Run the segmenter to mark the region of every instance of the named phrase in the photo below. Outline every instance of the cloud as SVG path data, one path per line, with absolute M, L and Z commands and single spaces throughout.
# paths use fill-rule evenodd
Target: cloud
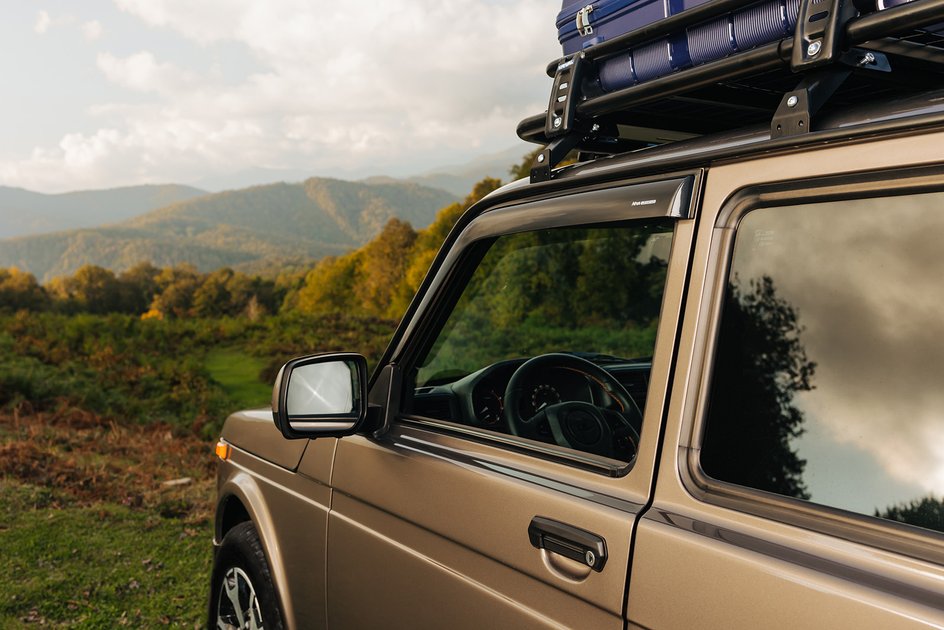
M 817 362 L 812 391 L 799 394 L 796 401 L 806 412 L 807 422 L 817 425 L 816 433 L 869 454 L 876 468 L 861 472 L 862 484 L 849 493 L 868 493 L 868 475 L 880 474 L 939 496 L 944 486 L 944 390 L 937 386 L 944 378 L 944 356 L 941 352 L 944 262 L 938 237 L 944 229 L 940 194 L 819 204 L 797 208 L 774 208 L 752 212 L 741 224 L 735 262 L 742 283 L 765 274 L 773 278 L 777 294 L 796 308 L 803 331 L 800 338 L 810 360 Z
M 103 28 L 100 22 L 96 20 L 91 20 L 82 24 L 82 30 L 83 34 L 87 40 L 92 41 L 98 40 L 103 35 Z
M 151 52 L 143 51 L 124 58 L 119 58 L 107 53 L 100 53 L 97 58 L 97 66 L 103 72 L 107 79 L 121 86 L 140 92 L 153 92 L 173 98 L 182 95 L 199 83 L 198 76 L 167 63 L 159 63 Z
M 543 72 L 548 61 L 559 54 L 553 23 L 556 10 L 542 0 L 510 0 L 499 4 L 490 0 L 387 0 L 382 3 L 342 3 L 307 0 L 274 0 L 263 3 L 252 0 L 114 0 L 118 8 L 166 38 L 187 38 L 210 58 L 223 50 L 242 49 L 252 61 L 251 70 L 228 66 L 225 73 L 217 68 L 230 57 L 215 57 L 214 64 L 186 63 L 185 56 L 175 52 L 173 64 L 157 47 L 130 55 L 104 50 L 95 58 L 99 72 L 115 86 L 135 93 L 123 101 L 113 98 L 88 110 L 101 131 L 116 132 L 122 140 L 105 143 L 110 150 L 121 152 L 120 147 L 141 146 L 150 159 L 125 151 L 108 180 L 116 184 L 198 177 L 250 167 L 309 169 L 314 174 L 352 175 L 415 173 L 516 144 L 515 127 L 521 118 L 544 110 L 550 81 Z M 36 183 L 48 168 L 47 187 L 86 187 L 78 172 L 56 170 L 49 161 L 73 152 L 60 146 L 40 148 L 29 159 L 3 165 L 0 173 L 32 173 Z M 194 164 L 196 156 L 213 159 L 186 172 L 179 165 Z M 100 134 L 86 131 L 79 143 L 91 143 Z M 100 163 L 112 163 L 107 153 L 93 152 Z M 6 177 L 5 182 L 25 186 L 25 181 Z M 266 162 L 247 164 L 249 155 Z M 179 136 L 162 132 L 176 128 Z
M 37 19 L 34 25 L 34 31 L 39 34 L 45 34 L 51 25 L 52 21 L 48 12 L 42 9 L 38 14 Z

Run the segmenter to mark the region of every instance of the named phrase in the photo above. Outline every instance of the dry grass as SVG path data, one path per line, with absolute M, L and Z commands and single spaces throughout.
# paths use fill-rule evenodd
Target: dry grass
M 99 503 L 112 503 L 184 519 L 195 524 L 204 522 L 211 518 L 214 475 L 214 459 L 210 443 L 192 436 L 176 434 L 166 425 L 124 426 L 78 409 L 63 408 L 52 413 L 35 413 L 26 405 L 21 405 L 10 413 L 0 414 L 0 476 L 55 490 L 58 501 L 68 501 L 71 506 L 89 506 Z M 191 480 L 170 486 L 164 482 L 183 479 Z

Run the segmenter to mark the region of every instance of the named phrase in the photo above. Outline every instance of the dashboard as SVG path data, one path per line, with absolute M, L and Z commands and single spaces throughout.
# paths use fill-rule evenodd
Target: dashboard
M 507 385 L 513 374 L 528 359 L 515 359 L 498 362 L 450 383 L 417 388 L 413 395 L 412 412 L 416 415 L 480 427 L 505 433 L 510 432 L 503 415 Z M 613 407 L 613 402 L 602 384 L 584 372 L 566 367 L 552 367 L 529 376 L 521 385 L 518 414 L 522 418 L 531 418 L 544 407 L 566 401 L 583 401 L 605 409 Z M 644 408 L 651 364 L 647 361 L 600 365 L 622 384 L 640 409 Z

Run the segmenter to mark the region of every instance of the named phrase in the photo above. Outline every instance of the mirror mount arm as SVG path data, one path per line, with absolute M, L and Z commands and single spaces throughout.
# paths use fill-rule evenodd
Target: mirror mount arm
M 383 367 L 377 377 L 370 394 L 368 413 L 371 414 L 371 408 L 377 408 L 376 424 L 370 423 L 374 438 L 379 438 L 389 431 L 400 405 L 400 400 L 402 388 L 402 371 L 397 364 L 389 363 Z

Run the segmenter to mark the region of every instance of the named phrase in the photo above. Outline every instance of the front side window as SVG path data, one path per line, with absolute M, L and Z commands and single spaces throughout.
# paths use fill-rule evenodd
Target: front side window
M 479 246 L 480 260 L 428 350 L 412 372 L 410 412 L 624 461 L 632 460 L 637 445 L 672 235 L 671 224 L 656 223 L 600 227 L 551 229 L 503 236 Z
M 716 479 L 769 492 L 944 532 L 944 216 L 944 193 L 754 209 L 740 220 L 724 302 L 701 458 L 703 471 Z

